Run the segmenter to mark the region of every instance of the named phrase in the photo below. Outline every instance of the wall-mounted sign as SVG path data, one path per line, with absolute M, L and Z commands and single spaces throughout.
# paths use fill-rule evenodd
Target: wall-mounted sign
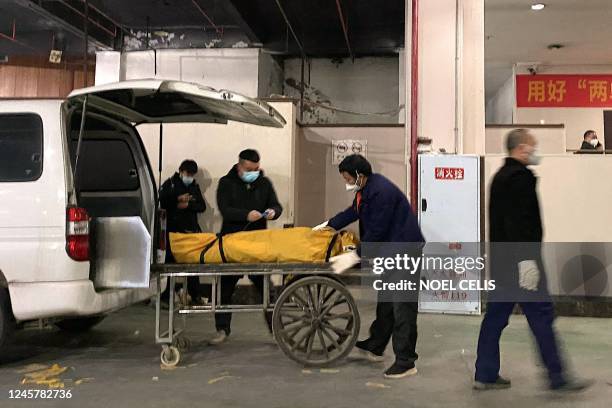
M 612 107 L 612 75 L 516 75 L 516 99 L 518 108 L 559 107 Z
M 439 167 L 435 167 L 434 172 L 436 180 L 464 180 L 464 168 Z
M 348 139 L 346 140 L 332 140 L 332 165 L 339 165 L 342 160 L 347 156 L 354 154 L 359 154 L 367 158 L 367 140 L 356 140 Z

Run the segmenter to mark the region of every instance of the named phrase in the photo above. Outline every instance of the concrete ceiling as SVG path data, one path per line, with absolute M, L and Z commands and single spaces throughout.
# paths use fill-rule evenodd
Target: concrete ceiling
M 309 57 L 325 56 L 336 57 L 396 54 L 404 41 L 404 0 L 387 0 L 376 2 L 369 0 L 339 0 L 348 33 L 350 53 L 341 23 L 336 0 L 88 0 L 90 7 L 89 39 L 97 49 L 114 49 L 135 50 L 159 48 L 261 47 L 275 54 L 286 56 L 297 56 L 302 54 L 297 42 L 303 45 L 303 52 Z M 48 54 L 53 36 L 64 38 L 63 49 L 67 55 L 83 53 L 84 0 L 0 0 L 0 32 L 12 36 L 12 23 L 16 22 L 18 43 L 0 35 L 0 54 Z M 298 40 L 291 34 L 281 12 L 282 8 Z
M 607 64 L 612 63 L 612 0 L 485 0 L 485 87 L 488 100 L 512 74 L 513 63 L 526 62 L 538 62 L 546 65 Z M 547 7 L 541 11 L 532 11 L 530 5 L 541 1 Z M 547 47 L 552 44 L 562 44 L 563 48 L 551 51 Z

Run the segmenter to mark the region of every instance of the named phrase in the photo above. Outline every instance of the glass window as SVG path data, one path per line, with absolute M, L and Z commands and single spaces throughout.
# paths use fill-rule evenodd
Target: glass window
M 43 167 L 43 132 L 42 119 L 36 114 L 26 113 L 28 114 L 0 114 L 0 182 L 24 182 L 37 180 L 41 176 Z
M 137 190 L 140 186 L 137 170 L 132 152 L 127 142 L 115 139 L 83 139 L 79 159 L 77 177 L 77 190 L 81 192 L 127 191 Z M 72 139 L 71 144 L 72 161 L 73 167 L 77 146 L 77 140 Z

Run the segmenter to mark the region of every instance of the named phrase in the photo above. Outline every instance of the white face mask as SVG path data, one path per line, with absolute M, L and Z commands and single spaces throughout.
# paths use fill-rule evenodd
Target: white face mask
M 597 147 L 598 143 L 599 143 L 598 140 L 599 139 L 594 138 L 596 139 L 592 139 L 590 142 L 590 143 L 593 147 Z
M 345 187 L 346 187 L 346 191 L 352 192 L 356 192 L 360 190 L 361 188 L 359 185 L 359 176 L 358 174 L 355 183 L 356 184 L 351 184 L 347 183 Z
M 529 153 L 528 160 L 528 164 L 531 165 L 536 165 L 540 164 L 542 158 L 541 157 L 538 153 L 537 149 L 533 148 L 533 150 Z

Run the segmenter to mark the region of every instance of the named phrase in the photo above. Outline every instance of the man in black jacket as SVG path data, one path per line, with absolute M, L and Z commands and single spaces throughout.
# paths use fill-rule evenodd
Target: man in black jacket
M 499 376 L 500 366 L 499 339 L 517 302 L 521 306 L 537 343 L 542 360 L 548 372 L 549 385 L 552 390 L 578 391 L 587 387 L 589 383 L 568 379 L 561 360 L 560 352 L 553 326 L 554 318 L 554 308 L 549 296 L 541 255 L 541 244 L 543 232 L 536 186 L 537 179 L 527 166 L 539 164 L 535 139 L 526 129 L 515 129 L 508 134 L 506 145 L 509 155 L 502 167 L 494 177 L 491 185 L 489 205 L 491 276 L 496 282 L 496 291 L 490 294 L 480 332 L 478 343 L 474 388 L 479 390 L 509 388 L 510 381 Z
M 160 202 L 161 208 L 165 209 L 167 213 L 167 232 L 191 233 L 202 232 L 198 222 L 198 214 L 206 211 L 206 205 L 199 186 L 195 181 L 194 177 L 198 170 L 197 162 L 191 160 L 184 160 L 181 164 L 178 172 L 164 182 L 160 190 Z M 188 279 L 188 292 L 194 303 L 199 303 L 201 298 L 199 279 L 198 277 L 192 277 Z M 174 263 L 175 261 L 170 249 L 168 245 L 166 252 L 166 263 Z M 165 301 L 168 297 L 169 289 L 167 289 L 162 296 Z
M 603 146 L 598 140 L 597 133 L 593 130 L 587 130 L 583 136 L 583 141 L 580 150 L 584 150 L 591 151 L 593 150 L 598 151 L 603 151 Z
M 237 232 L 267 229 L 267 220 L 274 220 L 280 217 L 282 209 L 271 181 L 265 177 L 260 167 L 260 157 L 257 151 L 250 148 L 239 153 L 239 160 L 225 176 L 220 179 L 217 192 L 217 204 L 223 218 L 221 235 Z M 211 340 L 211 344 L 221 344 L 231 332 L 231 313 L 218 313 L 215 317 L 217 336 Z M 229 304 L 239 278 L 235 276 L 226 276 L 221 278 L 221 304 Z M 257 275 L 248 277 L 257 288 L 258 292 L 263 293 L 263 276 Z M 266 319 L 270 328 L 270 316 L 268 312 Z

